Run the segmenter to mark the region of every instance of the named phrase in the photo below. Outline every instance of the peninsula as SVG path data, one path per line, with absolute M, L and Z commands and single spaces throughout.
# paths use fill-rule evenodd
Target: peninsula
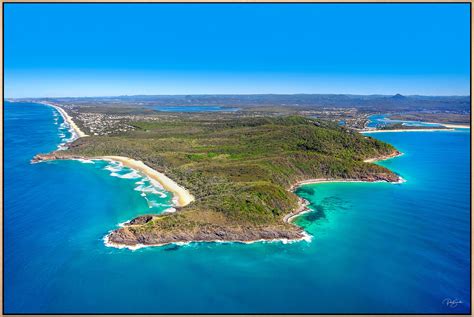
M 303 229 L 291 223 L 295 216 L 306 210 L 305 202 L 291 191 L 299 184 L 306 181 L 375 181 L 398 182 L 401 178 L 387 169 L 369 162 L 398 155 L 398 151 L 390 145 L 340 126 L 333 122 L 296 116 L 269 116 L 251 117 L 235 116 L 221 117 L 219 121 L 209 114 L 202 113 L 191 116 L 164 116 L 149 120 L 143 119 L 129 123 L 134 130 L 115 135 L 81 137 L 68 144 L 68 149 L 37 155 L 33 161 L 60 159 L 102 159 L 119 161 L 146 174 L 157 181 L 174 194 L 177 211 L 173 213 L 140 216 L 108 234 L 106 244 L 118 247 L 135 247 L 199 241 L 227 241 L 250 242 L 264 240 L 299 240 L 308 238 Z

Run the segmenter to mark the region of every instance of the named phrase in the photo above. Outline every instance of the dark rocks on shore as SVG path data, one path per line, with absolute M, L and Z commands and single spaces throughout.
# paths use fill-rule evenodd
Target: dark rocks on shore
M 249 227 L 245 228 L 237 227 L 199 228 L 187 231 L 183 230 L 172 231 L 152 230 L 134 230 L 135 228 L 131 226 L 125 226 L 110 233 L 108 237 L 108 242 L 113 244 L 134 246 L 138 244 L 149 245 L 161 245 L 179 242 L 206 241 L 210 242 L 215 241 L 233 241 L 248 242 L 260 240 L 300 239 L 304 237 L 302 228 L 294 227 L 294 230 L 281 228 L 257 228 Z
M 362 175 L 359 179 L 360 181 L 371 182 L 377 182 L 381 181 L 392 182 L 397 182 L 401 179 L 400 178 L 399 176 L 393 173 L 378 173 L 380 174 L 368 175 Z
M 67 155 L 60 152 L 61 151 L 56 151 L 46 154 L 39 154 L 35 155 L 31 161 L 33 163 L 52 160 L 71 159 L 80 159 L 83 157 L 77 156 Z
M 144 216 L 140 216 L 133 219 L 124 225 L 135 225 L 144 224 L 150 222 L 153 218 L 153 216 L 151 215 L 142 215 Z

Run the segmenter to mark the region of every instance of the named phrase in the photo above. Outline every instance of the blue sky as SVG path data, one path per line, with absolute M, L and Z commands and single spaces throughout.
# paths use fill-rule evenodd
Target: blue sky
M 5 40 L 5 94 L 6 98 L 19 97 L 71 96 L 100 96 L 144 94 L 301 93 L 402 94 L 442 95 L 469 95 L 470 64 L 469 47 L 469 4 L 147 4 L 5 4 Z

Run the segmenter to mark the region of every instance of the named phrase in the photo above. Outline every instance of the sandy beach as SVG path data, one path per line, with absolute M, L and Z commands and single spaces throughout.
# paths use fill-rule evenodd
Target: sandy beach
M 375 181 L 367 181 L 355 179 L 335 179 L 322 178 L 318 179 L 311 179 L 299 182 L 293 185 L 289 190 L 293 191 L 300 186 L 304 185 L 322 183 L 372 183 L 387 182 L 383 180 Z M 398 182 L 391 182 L 392 184 L 396 184 L 400 183 L 404 181 L 400 176 Z
M 403 129 L 383 130 L 367 130 L 361 131 L 359 132 L 365 134 L 378 133 L 385 133 L 404 132 L 427 132 L 446 131 L 454 131 L 454 128 L 442 129 L 430 128 L 428 129 Z M 447 127 L 449 126 L 444 125 Z
M 294 184 L 290 187 L 289 191 L 294 192 L 297 188 L 301 186 L 310 184 L 329 183 L 375 183 L 386 182 L 384 181 L 365 181 L 354 179 L 337 179 L 321 178 L 316 179 L 310 179 L 298 182 Z M 307 213 L 311 211 L 308 207 L 309 203 L 307 200 L 300 198 L 298 208 L 294 211 L 284 216 L 283 220 L 288 223 L 291 223 L 294 218 L 303 214 Z M 393 184 L 399 184 L 405 182 L 403 178 L 399 176 L 399 180 L 396 182 L 390 182 Z M 398 155 L 385 158 L 380 158 L 376 160 L 382 160 L 403 155 L 403 152 Z
M 74 122 L 72 118 L 67 113 L 67 112 L 58 106 L 48 103 L 42 103 L 44 104 L 52 107 L 56 109 L 61 115 L 65 121 L 73 130 L 77 137 L 77 138 L 89 136 L 83 132 Z
M 151 179 L 156 181 L 162 185 L 164 189 L 172 193 L 174 197 L 173 201 L 177 207 L 181 207 L 185 206 L 195 200 L 194 196 L 190 194 L 188 190 L 180 186 L 175 182 L 164 174 L 157 171 L 148 166 L 141 161 L 135 160 L 127 157 L 117 156 L 104 156 L 102 157 L 92 158 L 119 162 L 126 166 L 141 172 Z M 48 103 L 43 103 L 54 108 L 62 115 L 62 116 L 67 124 L 71 127 L 78 138 L 89 136 L 83 132 L 75 123 L 71 117 L 61 108 L 55 105 Z M 83 158 L 87 160 L 91 158 Z
M 470 126 L 469 125 L 465 125 L 449 124 L 440 124 L 443 125 L 445 127 L 450 128 L 454 128 L 454 129 L 458 128 L 465 129 L 470 129 Z
M 290 192 L 294 192 L 297 188 L 303 185 L 312 184 L 325 183 L 348 182 L 366 183 L 370 181 L 364 181 L 356 179 L 339 179 L 321 178 L 316 179 L 310 179 L 298 182 L 294 184 L 288 189 Z M 283 219 L 285 222 L 289 223 L 296 217 L 311 211 L 308 207 L 309 203 L 308 201 L 302 198 L 299 198 L 299 204 L 298 208 L 294 211 L 290 213 L 285 215 Z M 371 164 L 372 163 L 389 159 L 401 156 L 403 153 L 396 151 L 392 152 L 394 153 L 382 157 L 370 158 L 363 161 Z M 391 182 L 394 183 L 402 183 L 406 181 L 400 176 L 397 182 Z M 375 181 L 378 182 L 384 182 L 382 181 Z
M 135 160 L 127 157 L 117 156 L 104 156 L 93 158 L 95 159 L 110 160 L 119 162 L 123 164 L 123 165 L 141 172 L 147 176 L 151 179 L 157 181 L 162 185 L 164 189 L 172 193 L 175 197 L 174 201 L 177 206 L 182 207 L 187 205 L 195 200 L 194 196 L 190 194 L 188 190 L 180 186 L 174 181 L 168 177 L 164 174 L 157 171 L 148 166 L 141 161 Z

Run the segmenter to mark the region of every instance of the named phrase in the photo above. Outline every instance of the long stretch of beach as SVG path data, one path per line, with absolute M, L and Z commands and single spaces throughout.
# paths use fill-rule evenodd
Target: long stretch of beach
M 105 156 L 101 157 L 95 157 L 94 159 L 113 161 L 117 161 L 130 168 L 141 172 L 151 179 L 157 181 L 166 190 L 172 193 L 174 197 L 173 201 L 177 207 L 181 207 L 185 206 L 195 200 L 194 196 L 190 194 L 188 190 L 181 186 L 161 172 L 159 172 L 148 166 L 141 161 L 135 160 L 127 157 L 119 156 Z M 60 107 L 49 103 L 42 103 L 56 109 L 61 115 L 66 123 L 71 127 L 77 138 L 86 137 L 89 136 L 81 130 L 75 123 L 72 117 L 67 114 L 67 112 Z
M 391 129 L 393 130 L 385 129 L 371 129 L 361 130 L 360 133 L 368 134 L 371 133 L 376 133 L 399 132 L 425 132 L 448 131 L 453 131 L 456 129 L 470 129 L 470 125 L 452 124 L 451 124 L 427 122 L 425 123 L 442 126 L 441 127 L 423 128 L 401 129 Z
M 364 130 L 360 132 L 366 134 L 377 133 L 386 133 L 405 132 L 427 132 L 446 131 L 454 131 L 454 128 L 429 128 L 425 129 L 390 129 L 382 130 L 384 129 L 374 130 Z
M 72 129 L 77 137 L 78 138 L 82 137 L 86 137 L 89 136 L 85 133 L 76 125 L 71 116 L 68 115 L 67 112 L 58 106 L 54 105 L 50 103 L 43 102 L 43 104 L 50 106 L 54 108 L 60 113 L 64 120 Z

